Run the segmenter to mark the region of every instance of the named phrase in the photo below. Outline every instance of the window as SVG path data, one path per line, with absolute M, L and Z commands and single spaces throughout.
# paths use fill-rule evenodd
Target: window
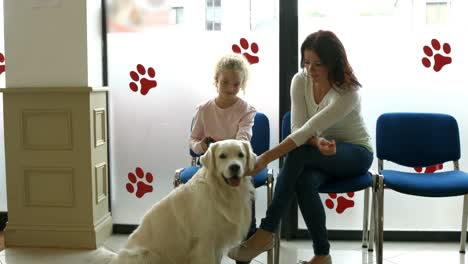
M 437 25 L 444 24 L 447 22 L 449 7 L 449 3 L 446 1 L 432 1 L 426 3 L 426 24 L 429 25 Z
M 184 9 L 182 6 L 178 6 L 176 7 L 172 7 L 171 10 L 171 24 L 182 24 L 184 20 Z
M 209 31 L 221 31 L 221 21 L 222 15 L 221 4 L 221 0 L 207 0 L 206 5 L 206 30 Z
M 156 201 L 163 199 L 172 189 L 174 170 L 189 164 L 188 139 L 191 120 L 198 104 L 216 96 L 216 88 L 213 84 L 213 66 L 221 56 L 233 52 L 233 47 L 237 47 L 243 54 L 249 54 L 252 72 L 245 94 L 240 94 L 259 111 L 265 113 L 270 121 L 271 145 L 277 144 L 279 128 L 278 104 L 279 96 L 279 61 L 278 0 L 253 0 L 251 9 L 248 1 L 230 0 L 110 0 L 108 22 L 116 27 L 108 32 L 107 38 L 109 74 L 109 101 L 109 136 L 111 147 L 109 153 L 112 216 L 114 224 L 137 224 L 150 206 Z M 148 188 L 144 194 L 126 186 L 135 186 L 127 176 L 138 172 L 146 174 L 151 173 L 154 180 L 143 182 Z M 260 219 L 266 210 L 266 188 L 258 188 L 257 193 L 257 214 Z M 251 10 L 258 16 L 253 31 L 249 26 L 249 15 Z M 2 205 L 2 157 L 0 152 L 0 211 Z M 0 151 L 3 138 L 0 131 Z M 231 12 L 222 13 L 223 9 Z M 171 111 L 176 106 L 177 112 Z M 265 94 L 269 95 L 265 101 Z

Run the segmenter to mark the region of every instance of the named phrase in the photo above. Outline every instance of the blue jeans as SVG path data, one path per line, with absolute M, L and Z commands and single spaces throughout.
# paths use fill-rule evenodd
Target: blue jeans
M 285 161 L 277 179 L 273 200 L 266 213 L 266 217 L 261 220 L 260 228 L 272 232 L 276 231 L 280 220 L 288 208 L 291 201 L 295 194 L 297 195 L 298 203 L 308 230 L 313 242 L 313 246 L 315 255 L 328 255 L 330 247 L 327 234 L 325 212 L 318 190 L 319 186 L 329 179 L 344 179 L 365 174 L 371 166 L 373 158 L 373 153 L 360 145 L 345 143 L 337 143 L 336 148 L 336 154 L 331 156 L 325 156 L 321 154 L 317 148 L 309 145 L 303 145 L 290 152 L 286 157 Z

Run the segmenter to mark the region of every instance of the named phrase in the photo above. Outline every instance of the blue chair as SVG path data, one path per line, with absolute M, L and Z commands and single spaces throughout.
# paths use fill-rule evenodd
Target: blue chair
M 339 193 L 356 192 L 364 189 L 364 203 L 363 222 L 362 245 L 363 249 L 367 247 L 369 251 L 373 251 L 373 242 L 375 226 L 374 215 L 374 198 L 372 201 L 371 214 L 370 218 L 373 224 L 371 224 L 369 232 L 369 192 L 373 190 L 374 182 L 378 177 L 375 173 L 367 172 L 369 173 L 345 180 L 330 180 L 319 187 L 319 193 Z M 291 132 L 291 113 L 287 112 L 282 118 L 281 135 L 283 141 Z M 277 243 L 275 250 L 275 257 L 279 255 L 279 247 Z M 276 238 L 279 242 L 279 237 Z
M 270 131 L 269 120 L 267 116 L 261 112 L 257 112 L 254 119 L 254 124 L 252 130 L 251 146 L 255 154 L 260 155 L 269 149 L 270 145 Z M 265 168 L 251 179 L 255 188 L 263 186 L 267 186 L 267 199 L 268 207 L 272 202 L 274 178 L 272 169 Z M 192 158 L 192 164 L 188 167 L 176 170 L 174 178 L 174 188 L 189 181 L 201 166 L 198 163 L 198 156 L 190 150 L 190 154 Z M 268 251 L 268 262 L 269 264 L 273 263 L 273 250 Z
M 379 180 L 377 185 L 378 213 L 378 220 L 377 227 L 381 246 L 383 238 L 383 217 L 384 205 L 383 196 L 384 188 L 388 188 L 401 193 L 426 197 L 447 197 L 464 195 L 464 201 L 461 232 L 460 253 L 465 253 L 465 248 L 468 208 L 468 174 L 459 170 L 460 146 L 459 131 L 457 122 L 451 115 L 434 113 L 385 113 L 378 118 L 376 126 L 376 147 L 378 160 Z M 384 160 L 408 167 L 425 167 L 453 160 L 454 169 L 449 171 L 430 173 L 415 173 L 396 170 L 385 170 L 383 166 Z

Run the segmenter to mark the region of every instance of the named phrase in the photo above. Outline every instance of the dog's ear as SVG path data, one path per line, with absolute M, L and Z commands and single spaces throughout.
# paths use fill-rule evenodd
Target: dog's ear
M 246 155 L 246 166 L 248 169 L 248 171 L 252 171 L 255 168 L 256 158 L 257 157 L 252 148 L 250 142 L 246 141 L 243 141 L 244 151 L 245 149 Z M 254 176 L 253 174 L 252 176 Z
M 215 156 L 215 150 L 218 144 L 216 143 L 212 143 L 204 154 L 200 157 L 200 163 L 205 167 L 210 170 L 214 169 L 215 165 L 215 159 L 214 154 Z

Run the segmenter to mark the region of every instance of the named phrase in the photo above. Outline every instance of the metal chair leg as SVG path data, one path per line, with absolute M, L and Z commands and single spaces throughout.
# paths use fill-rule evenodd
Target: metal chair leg
M 181 182 L 180 181 L 180 173 L 182 172 L 183 168 L 179 169 L 178 168 L 175 172 L 173 186 L 174 184 L 174 188 L 178 187 L 179 186 Z
M 274 237 L 275 240 L 275 244 L 273 248 L 267 252 L 267 263 L 270 264 L 279 264 L 280 244 L 280 232 L 281 224 L 280 222 L 278 230 L 275 234 Z M 268 206 L 270 206 L 272 202 L 273 197 L 274 181 L 273 172 L 270 168 L 268 171 L 267 188 L 267 198 Z
M 378 179 L 377 193 L 376 197 L 377 199 L 376 203 L 377 215 L 376 224 L 377 228 L 376 233 L 377 233 L 376 254 L 376 263 L 378 264 L 382 264 L 383 262 L 383 241 L 384 211 L 384 189 L 383 176 L 379 174 Z
M 273 171 L 270 169 L 269 168 L 267 176 L 268 174 L 268 176 L 266 184 L 267 186 L 267 200 L 268 206 L 270 206 L 272 202 L 273 192 L 274 180 L 273 175 Z M 274 257 L 275 257 L 277 253 L 275 251 L 276 248 L 274 247 L 267 252 L 267 263 L 269 264 L 273 264 L 274 262 Z
M 372 191 L 371 204 L 370 223 L 369 230 L 368 247 L 368 251 L 371 252 L 374 250 L 375 239 L 376 227 L 376 195 L 375 191 Z
M 371 252 L 374 250 L 375 240 L 375 235 L 377 227 L 376 226 L 377 221 L 376 220 L 377 213 L 376 204 L 377 195 L 376 194 L 378 190 L 377 186 L 378 180 L 378 175 L 374 173 L 373 174 L 372 197 L 371 198 L 371 209 L 369 238 L 368 245 L 368 251 Z
M 364 194 L 364 208 L 363 217 L 362 242 L 362 246 L 363 248 L 367 248 L 368 246 L 368 224 L 369 214 L 368 216 L 369 210 L 369 189 L 371 188 L 366 188 Z
M 275 234 L 275 238 L 274 255 L 274 264 L 279 264 L 280 256 L 280 246 L 281 240 L 280 242 L 281 226 L 281 220 L 279 223 L 279 226 L 276 233 Z
M 276 253 L 274 248 L 273 248 L 269 250 L 268 249 L 267 256 L 267 263 L 269 264 L 273 264 L 274 262 L 274 258 Z
M 467 229 L 468 208 L 468 195 L 464 195 L 463 208 L 462 222 L 461 229 L 460 249 L 460 253 L 464 254 L 465 252 L 466 237 Z

